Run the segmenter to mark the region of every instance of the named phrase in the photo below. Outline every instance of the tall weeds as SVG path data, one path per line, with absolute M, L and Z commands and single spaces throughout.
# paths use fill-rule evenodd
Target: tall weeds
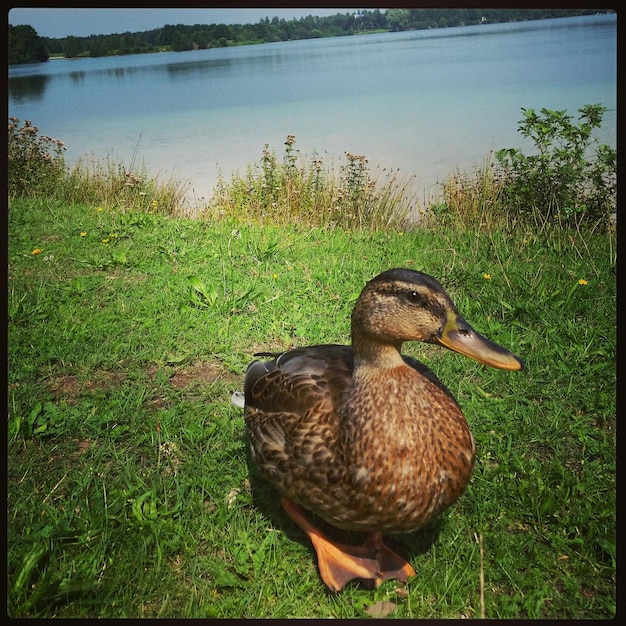
M 411 207 L 409 193 L 410 181 L 399 176 L 398 172 L 380 169 L 372 173 L 364 156 L 345 153 L 346 162 L 342 164 L 338 174 L 325 168 L 323 160 L 316 153 L 311 160 L 305 158 L 294 148 L 295 136 L 287 135 L 282 162 L 268 146 L 264 147 L 260 164 L 248 166 L 245 175 L 234 174 L 230 181 L 219 180 L 214 197 L 204 212 L 205 217 L 216 219 L 227 217 L 243 221 L 256 222 L 270 221 L 276 224 L 296 223 L 333 228 L 360 229 L 406 228 Z
M 466 228 L 474 227 L 492 229 L 497 227 L 501 228 L 513 226 L 516 220 L 507 212 L 502 210 L 502 198 L 505 181 L 494 173 L 494 164 L 489 156 L 481 167 L 476 167 L 472 173 L 463 172 L 459 170 L 449 176 L 441 183 L 442 201 L 434 204 L 430 208 L 435 217 L 440 221 L 449 224 L 456 224 Z
M 189 210 L 185 196 L 188 185 L 172 178 L 164 181 L 149 177 L 144 165 L 127 168 L 123 165 L 107 159 L 105 162 L 89 161 L 82 159 L 68 172 L 61 187 L 57 190 L 67 201 L 88 204 L 98 204 L 164 215 L 184 216 Z
M 11 117 L 8 124 L 8 188 L 10 196 L 32 196 L 51 194 L 63 180 L 65 173 L 65 164 L 63 156 L 65 149 L 62 141 L 39 134 L 39 129 L 28 120 L 24 121 L 21 127 L 19 118 Z
M 68 202 L 101 205 L 168 215 L 185 215 L 189 210 L 185 197 L 187 185 L 174 179 L 162 180 L 149 177 L 143 164 L 137 165 L 134 157 L 129 167 L 109 160 L 102 162 L 81 160 L 72 168 L 67 167 L 63 155 L 65 148 L 62 141 L 40 134 L 39 129 L 26 119 L 20 127 L 20 120 L 11 117 L 8 126 L 8 197 L 27 196 L 43 196 Z

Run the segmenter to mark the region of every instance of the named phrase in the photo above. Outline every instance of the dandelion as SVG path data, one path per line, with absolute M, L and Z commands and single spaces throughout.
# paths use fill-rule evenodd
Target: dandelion
M 278 278 L 278 274 L 274 273 L 273 275 L 273 279 L 277 279 Z
M 491 274 L 485 273 L 483 274 L 483 278 L 487 280 L 491 280 Z
M 80 234 L 81 237 L 85 237 L 87 234 L 88 233 L 84 231 L 83 230 Z
M 588 284 L 588 283 L 587 279 L 581 278 L 576 282 L 572 285 L 567 296 L 566 301 L 567 303 L 571 299 L 574 293 L 577 289 L 580 286 L 584 286 Z
M 98 207 L 97 210 L 99 212 L 103 211 L 103 208 L 102 207 Z
M 107 238 L 103 239 L 102 238 L 102 243 L 106 245 L 108 245 L 109 241 L 109 239 Z
M 158 201 L 155 199 L 153 199 L 151 203 L 153 211 L 154 210 L 156 210 L 158 206 Z
M 38 255 L 42 253 L 42 249 L 38 248 L 34 248 L 32 252 L 33 255 Z

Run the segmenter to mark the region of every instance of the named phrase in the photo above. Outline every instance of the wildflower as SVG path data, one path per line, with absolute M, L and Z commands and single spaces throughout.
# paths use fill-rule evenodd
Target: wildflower
M 109 239 L 107 238 L 103 239 L 102 238 L 102 243 L 106 245 L 108 245 L 109 241 Z
M 277 279 L 278 278 L 278 274 L 274 273 L 273 275 L 273 279 Z
M 33 255 L 37 255 L 41 254 L 42 250 L 43 249 L 38 248 L 34 248 L 32 252 Z
M 582 278 L 572 285 L 567 296 L 566 301 L 566 302 L 570 302 L 569 301 L 576 291 L 580 286 L 584 286 L 588 284 L 587 280 L 583 278 Z
M 84 231 L 83 230 L 80 234 L 81 237 L 84 237 L 88 234 Z
M 153 199 L 151 204 L 153 209 L 157 209 L 158 205 L 158 201 L 155 199 Z
M 102 211 L 102 207 L 100 206 L 95 210 L 98 211 Z
M 489 280 L 491 279 L 491 274 L 485 273 L 484 272 L 483 277 L 484 279 Z

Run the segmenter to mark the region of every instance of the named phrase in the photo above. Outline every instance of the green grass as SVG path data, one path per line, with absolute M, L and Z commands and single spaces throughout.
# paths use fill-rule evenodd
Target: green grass
M 9 211 L 8 327 L 8 606 L 10 615 L 24 617 L 363 617 L 375 612 L 398 618 L 607 618 L 615 614 L 615 403 L 616 314 L 615 238 L 604 233 L 561 228 L 457 229 L 451 225 L 405 232 L 390 230 L 376 232 L 242 223 L 233 219 L 202 221 L 36 198 L 11 200 Z M 322 342 L 349 342 L 349 312 L 366 279 L 392 266 L 414 267 L 439 278 L 471 325 L 524 358 L 527 368 L 518 374 L 493 370 L 437 347 L 407 344 L 406 351 L 429 363 L 460 401 L 478 444 L 478 458 L 472 482 L 460 501 L 429 529 L 392 540 L 419 573 L 405 585 L 389 580 L 373 593 L 351 584 L 340 594 L 328 593 L 319 578 L 309 543 L 279 508 L 275 493 L 249 468 L 243 414 L 229 403 L 254 352 Z

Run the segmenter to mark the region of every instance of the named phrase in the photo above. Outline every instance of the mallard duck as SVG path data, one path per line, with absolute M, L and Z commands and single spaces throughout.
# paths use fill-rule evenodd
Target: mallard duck
M 443 287 L 431 276 L 409 269 L 390 269 L 367 282 L 355 304 L 351 320 L 351 345 L 321 345 L 297 348 L 278 355 L 258 354 L 271 360 L 255 360 L 248 366 L 244 384 L 243 405 L 252 458 L 266 479 L 278 490 L 284 510 L 309 537 L 316 552 L 320 574 L 327 587 L 338 592 L 349 580 L 360 579 L 376 586 L 389 577 L 404 581 L 416 574 L 412 566 L 383 543 L 382 533 L 404 533 L 416 530 L 457 501 L 469 482 L 475 455 L 474 441 L 460 407 L 449 391 L 424 364 L 400 353 L 404 341 L 419 341 L 438 344 L 488 365 L 507 370 L 522 370 L 522 361 L 507 350 L 481 336 L 463 319 Z M 353 546 L 331 542 L 305 515 L 306 509 L 336 528 L 367 532 L 365 544 Z

